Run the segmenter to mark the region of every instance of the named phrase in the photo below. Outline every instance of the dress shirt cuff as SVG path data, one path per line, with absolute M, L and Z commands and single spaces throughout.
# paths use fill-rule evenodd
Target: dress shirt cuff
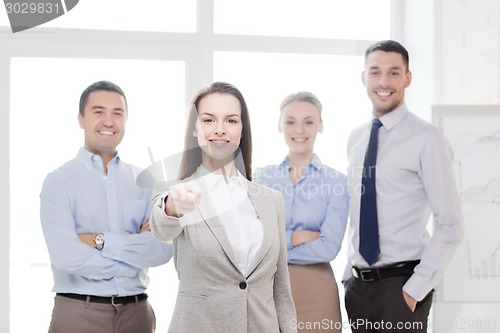
M 103 232 L 105 242 L 104 246 L 102 250 L 102 255 L 107 258 L 116 260 L 120 261 L 120 258 L 122 258 L 122 252 L 124 248 L 125 242 L 125 235 L 117 233 Z
M 169 191 L 167 191 L 160 195 L 160 198 L 159 205 L 164 216 L 173 219 L 179 219 L 179 217 L 175 216 L 171 216 L 167 214 L 165 209 L 166 207 L 166 198 L 169 194 Z
M 160 203 L 159 205 L 161 209 L 163 216 L 167 218 L 178 222 L 181 227 L 184 227 L 188 225 L 198 223 L 203 221 L 203 219 L 198 211 L 191 212 L 184 214 L 179 217 L 175 216 L 171 216 L 167 214 L 165 209 L 166 203 L 166 198 L 169 194 L 169 192 L 167 191 L 160 195 Z
M 418 302 L 423 300 L 427 294 L 431 291 L 432 287 L 421 277 L 414 273 L 408 281 L 407 281 L 403 287 L 403 291 L 404 291 Z

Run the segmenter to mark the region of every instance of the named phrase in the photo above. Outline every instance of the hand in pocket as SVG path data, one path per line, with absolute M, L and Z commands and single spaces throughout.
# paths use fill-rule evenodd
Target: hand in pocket
M 414 299 L 409 295 L 407 293 L 403 291 L 403 297 L 407 305 L 412 312 L 414 312 L 416 308 L 417 301 Z

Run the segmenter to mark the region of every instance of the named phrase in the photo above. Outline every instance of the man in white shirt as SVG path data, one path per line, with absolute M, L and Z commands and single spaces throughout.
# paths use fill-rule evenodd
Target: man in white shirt
M 353 131 L 348 142 L 350 205 L 350 224 L 348 229 L 349 263 L 343 278 L 346 290 L 345 301 L 353 332 L 426 332 L 428 316 L 432 301 L 433 290 L 463 237 L 463 224 L 459 199 L 456 187 L 452 165 L 452 152 L 448 143 L 439 130 L 408 111 L 404 101 L 404 92 L 411 82 L 412 75 L 409 69 L 409 59 L 407 50 L 397 42 L 389 40 L 376 43 L 367 49 L 365 55 L 365 69 L 362 74 L 362 80 L 373 106 L 372 113 L 373 120 Z M 432 211 L 434 219 L 434 229 L 432 237 L 426 227 Z M 371 179 L 373 189 L 368 188 L 367 180 Z M 368 162 L 370 153 L 376 161 Z M 367 199 L 372 190 L 373 198 Z M 372 130 L 372 122 L 378 124 Z M 369 141 L 371 153 L 368 152 Z

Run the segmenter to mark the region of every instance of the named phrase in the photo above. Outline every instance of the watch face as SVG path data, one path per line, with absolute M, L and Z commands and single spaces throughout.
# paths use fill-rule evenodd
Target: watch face
M 104 245 L 104 238 L 103 234 L 99 234 L 94 237 L 94 241 L 98 250 L 102 250 L 102 249 Z

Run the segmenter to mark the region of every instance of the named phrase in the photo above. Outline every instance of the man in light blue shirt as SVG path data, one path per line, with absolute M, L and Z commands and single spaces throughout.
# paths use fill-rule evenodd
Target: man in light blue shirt
M 141 332 L 155 332 L 155 316 L 145 293 L 149 280 L 146 269 L 168 262 L 172 255 L 171 247 L 155 239 L 150 232 L 149 221 L 151 192 L 136 185 L 136 178 L 140 171 L 137 167 L 124 163 L 115 149 L 123 138 L 128 114 L 126 98 L 121 88 L 111 82 L 99 81 L 89 86 L 81 95 L 78 121 L 85 134 L 85 144 L 76 157 L 48 175 L 41 190 L 41 222 L 51 260 L 54 280 L 53 291 L 57 293 L 49 333 L 108 332 L 134 333 Z

